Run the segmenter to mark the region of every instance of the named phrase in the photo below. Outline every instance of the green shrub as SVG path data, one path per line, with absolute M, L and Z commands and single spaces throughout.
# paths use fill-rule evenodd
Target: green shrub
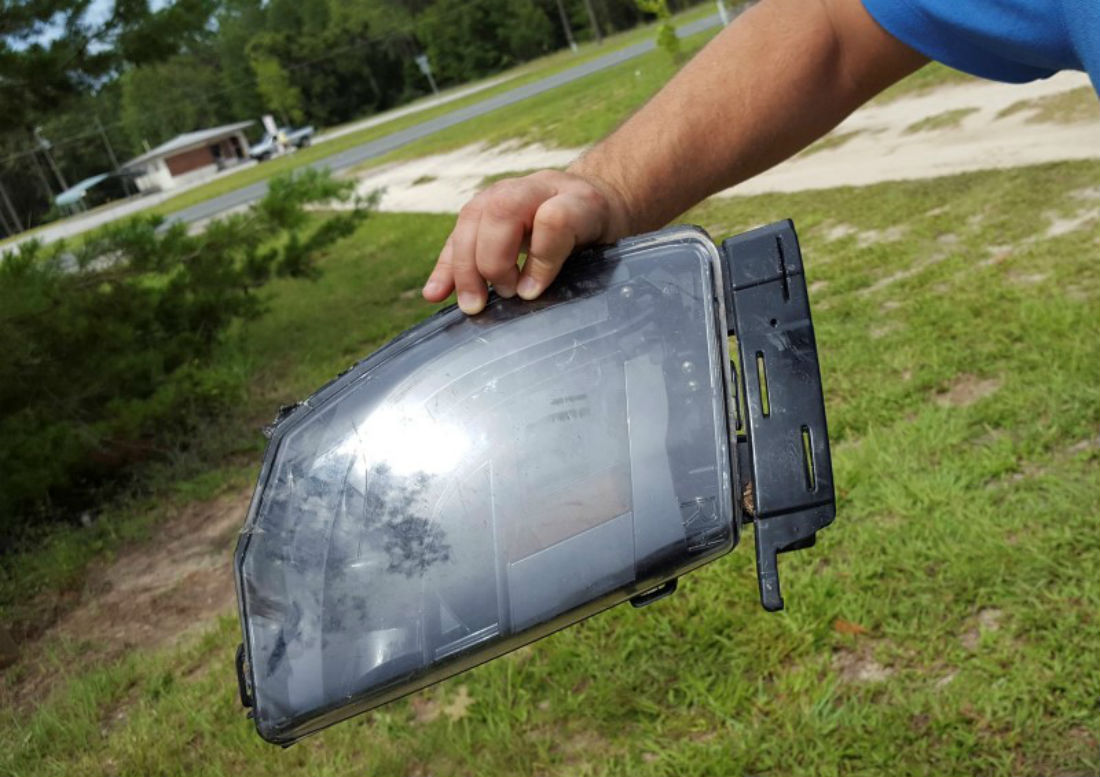
M 209 418 L 241 398 L 245 379 L 241 370 L 217 362 L 215 347 L 233 322 L 263 312 L 256 290 L 274 276 L 315 277 L 317 256 L 333 242 L 351 233 L 372 203 L 354 200 L 352 208 L 318 221 L 307 218 L 306 205 L 334 200 L 351 201 L 351 184 L 334 181 L 326 171 L 309 170 L 272 180 L 267 196 L 247 211 L 212 222 L 194 235 L 182 224 L 165 225 L 162 217 L 146 216 L 109 226 L 75 247 L 28 243 L 0 259 L 0 429 L 0 537 L 9 540 L 32 522 L 61 517 L 84 508 L 103 487 L 117 483 L 145 461 L 164 455 Z
M 657 47 L 666 52 L 673 61 L 678 64 L 683 61 L 684 56 L 676 30 L 671 18 L 671 14 L 666 0 L 635 0 L 639 10 L 645 13 L 654 15 L 658 23 L 658 30 L 656 40 Z

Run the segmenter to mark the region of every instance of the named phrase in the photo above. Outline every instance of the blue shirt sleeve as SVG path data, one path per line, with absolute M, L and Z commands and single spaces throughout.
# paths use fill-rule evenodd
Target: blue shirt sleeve
M 899 40 L 929 57 L 956 69 L 990 79 L 1011 82 L 1023 82 L 1047 77 L 1065 68 L 1088 71 L 1095 89 L 1100 81 L 1100 3 L 1096 0 L 862 0 L 865 7 L 877 23 Z

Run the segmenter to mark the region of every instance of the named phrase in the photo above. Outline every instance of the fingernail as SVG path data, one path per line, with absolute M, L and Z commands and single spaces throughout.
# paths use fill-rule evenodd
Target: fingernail
M 529 276 L 525 276 L 519 280 L 516 290 L 519 296 L 525 300 L 532 300 L 537 297 L 540 292 L 539 284 L 535 279 Z
M 516 290 L 510 286 L 494 285 L 494 290 L 501 298 L 509 299 L 515 296 Z
M 430 278 L 423 287 L 423 294 L 434 296 L 440 292 L 442 284 L 438 281 Z
M 484 302 L 479 295 L 468 292 L 460 292 L 457 296 L 460 309 L 469 316 L 480 312 L 484 306 Z

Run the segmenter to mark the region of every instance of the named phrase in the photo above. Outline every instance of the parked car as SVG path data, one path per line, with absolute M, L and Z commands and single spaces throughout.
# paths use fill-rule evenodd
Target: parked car
M 311 125 L 305 127 L 294 129 L 287 127 L 280 128 L 278 133 L 265 133 L 261 141 L 252 145 L 249 150 L 250 157 L 258 161 L 263 161 L 291 148 L 304 148 L 310 145 L 315 128 Z

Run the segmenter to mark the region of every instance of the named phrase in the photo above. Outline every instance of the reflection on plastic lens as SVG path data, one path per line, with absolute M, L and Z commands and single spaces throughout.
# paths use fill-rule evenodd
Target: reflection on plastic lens
M 448 423 L 435 420 L 421 407 L 383 406 L 373 413 L 358 427 L 358 435 L 348 438 L 341 443 L 339 452 L 350 457 L 360 457 L 370 466 L 382 464 L 394 475 L 406 476 L 420 473 L 434 475 L 450 472 L 460 463 L 470 448 L 470 441 L 463 431 Z M 378 454 L 384 450 L 384 457 Z

